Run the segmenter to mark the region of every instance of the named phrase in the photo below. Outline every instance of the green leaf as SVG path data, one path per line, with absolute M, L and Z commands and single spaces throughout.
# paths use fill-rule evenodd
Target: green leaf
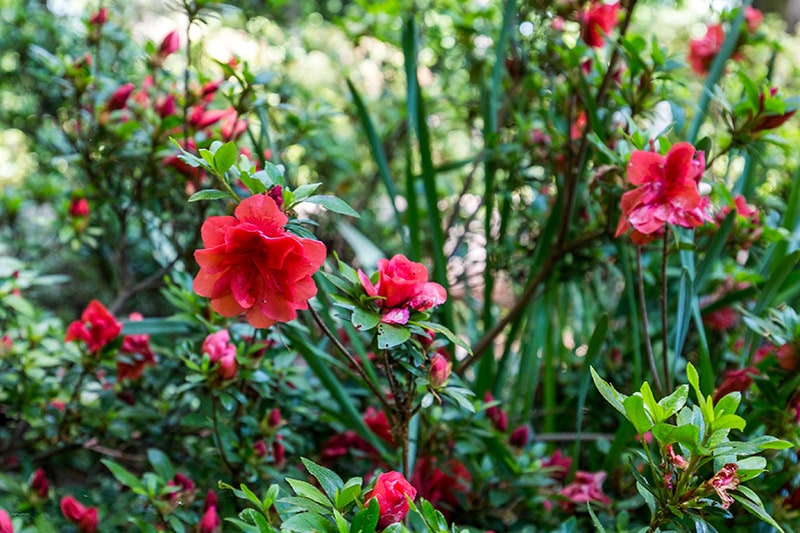
M 304 512 L 292 516 L 285 520 L 281 525 L 281 531 L 297 532 L 302 533 L 314 532 L 323 533 L 337 533 L 338 531 L 335 525 L 324 517 L 319 514 L 311 512 Z
M 256 527 L 248 531 L 256 531 L 259 533 L 271 533 L 275 531 L 275 528 L 271 527 L 264 515 L 252 508 L 248 508 L 239 513 L 239 517 L 247 524 L 253 523 Z M 233 519 L 228 518 L 225 520 L 233 522 Z
M 309 483 L 304 481 L 287 478 L 287 481 L 297 495 L 300 496 L 305 497 L 322 505 L 327 507 L 331 507 L 331 501 L 318 489 Z
M 249 489 L 246 484 L 242 483 L 240 487 L 242 493 L 246 498 L 249 501 L 258 508 L 262 508 L 262 502 L 258 496 Z
M 641 387 L 640 392 L 645 405 L 651 416 L 654 423 L 659 423 L 665 420 L 663 408 L 656 401 L 648 382 L 644 382 Z
M 693 454 L 702 454 L 706 451 L 699 445 L 699 438 L 700 430 L 697 426 L 691 425 L 686 425 L 676 426 L 664 423 L 654 425 L 651 431 L 654 438 L 663 446 L 677 442 L 689 448 Z
M 330 211 L 340 214 L 357 218 L 360 218 L 360 215 L 344 201 L 337 197 L 328 195 L 314 195 L 305 199 L 305 201 L 314 204 L 320 205 Z
M 769 515 L 764 508 L 751 500 L 741 495 L 731 491 L 730 495 L 737 501 L 744 506 L 746 510 L 764 522 L 772 526 L 780 533 L 784 533 L 784 531 L 771 515 Z
M 401 344 L 408 340 L 411 335 L 410 331 L 407 328 L 381 323 L 378 326 L 378 347 L 381 349 L 388 349 Z
M 687 403 L 689 386 L 685 384 L 679 387 L 670 395 L 661 399 L 658 403 L 663 409 L 663 418 L 659 422 L 666 420 L 683 408 L 683 406 Z
M 596 387 L 600 393 L 611 405 L 623 415 L 627 417 L 625 408 L 623 403 L 628 396 L 618 392 L 614 387 L 600 377 L 592 366 L 591 368 L 591 375 Z
M 148 459 L 154 470 L 164 481 L 172 480 L 175 475 L 175 470 L 168 458 L 164 453 L 157 449 L 152 448 L 147 450 Z
M 370 330 L 379 324 L 381 319 L 381 315 L 377 313 L 359 308 L 355 308 L 351 316 L 351 322 L 357 330 L 366 331 Z
M 198 201 L 207 200 L 226 199 L 231 197 L 229 193 L 215 189 L 206 189 L 195 192 L 188 200 L 188 202 L 194 202 Z
M 606 531 L 593 511 L 590 504 L 587 501 L 586 505 L 589 513 L 596 532 L 600 533 L 606 533 Z
M 251 176 L 248 172 L 241 172 L 240 179 L 247 189 L 253 194 L 265 193 L 272 184 L 268 179 L 261 180 L 255 177 L 259 175 L 263 178 L 266 178 L 266 174 L 262 172 L 261 173 L 257 172 Z
M 735 414 L 741 401 L 741 392 L 735 391 L 726 395 L 717 402 L 714 408 L 715 417 L 719 417 L 728 414 Z
M 238 152 L 234 142 L 227 142 L 218 148 L 214 154 L 213 159 L 213 164 L 218 173 L 222 175 L 230 169 L 233 165 L 235 163 Z
M 743 418 L 733 414 L 724 414 L 714 420 L 711 424 L 711 432 L 726 429 L 736 429 L 740 431 L 744 430 L 746 423 Z
M 110 460 L 102 459 L 101 462 L 110 470 L 112 474 L 118 481 L 138 494 L 145 494 L 146 492 L 138 477 L 136 476 L 120 465 Z
M 639 435 L 643 435 L 653 427 L 653 423 L 648 416 L 645 410 L 643 397 L 637 395 L 632 395 L 623 400 L 623 405 L 626 417 L 634 426 Z
M 336 496 L 335 502 L 337 509 L 342 510 L 355 501 L 356 497 L 361 493 L 362 483 L 362 478 L 356 477 L 348 480 L 341 489 Z
M 425 321 L 416 321 L 408 323 L 419 325 L 420 327 L 434 331 L 443 335 L 452 343 L 466 350 L 468 354 L 472 354 L 471 346 L 463 339 L 455 334 L 448 328 L 443 325 Z
M 380 509 L 379 504 L 376 498 L 371 498 L 368 503 L 367 506 L 355 515 L 352 522 L 350 533 L 374 533 L 379 519 Z
M 298 203 L 304 200 L 312 195 L 319 187 L 322 183 L 314 183 L 312 184 L 305 184 L 300 186 L 293 190 L 294 197 L 294 201 Z
M 315 501 L 305 497 L 299 496 L 291 496 L 282 498 L 279 500 L 282 504 L 291 506 L 296 513 L 299 510 L 307 511 L 319 514 L 324 516 L 328 515 L 331 511 L 330 507 L 322 505 Z
M 334 472 L 311 461 L 303 457 L 301 460 L 307 469 L 318 481 L 330 500 L 335 501 L 338 493 L 344 484 L 343 480 Z

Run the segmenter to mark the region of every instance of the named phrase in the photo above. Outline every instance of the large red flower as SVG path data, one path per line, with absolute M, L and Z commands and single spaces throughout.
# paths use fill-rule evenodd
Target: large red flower
M 81 315 L 81 320 L 72 322 L 68 327 L 65 338 L 65 342 L 76 341 L 84 341 L 88 346 L 90 352 L 97 352 L 121 333 L 122 326 L 108 310 L 98 300 L 92 300 Z
M 621 201 L 622 214 L 615 235 L 620 236 L 632 226 L 634 230 L 633 240 L 640 244 L 647 242 L 648 238 L 662 229 L 665 223 L 688 228 L 698 227 L 711 218 L 705 211 L 707 201 L 698 193 L 698 184 L 705 168 L 704 154 L 688 142 L 674 144 L 665 157 L 653 152 L 636 151 L 631 155 L 627 168 L 627 178 L 630 183 L 639 187 L 623 194 Z
M 287 322 L 296 318 L 298 309 L 307 309 L 309 299 L 316 295 L 317 289 L 311 276 L 317 271 L 325 259 L 326 251 L 324 244 L 316 240 L 300 238 L 288 232 L 284 227 L 288 220 L 272 198 L 263 193 L 243 200 L 237 207 L 233 216 L 217 216 L 208 218 L 200 229 L 205 249 L 195 251 L 195 257 L 200 266 L 200 271 L 194 280 L 193 288 L 199 295 L 211 298 L 212 309 L 224 316 L 232 317 L 244 312 L 248 323 L 257 328 L 266 328 L 277 322 Z
M 617 25 L 620 3 L 607 4 L 599 2 L 594 2 L 582 15 L 581 20 L 582 24 L 581 31 L 581 36 L 588 46 L 598 48 L 603 46 L 605 37 Z
M 373 489 L 366 497 L 367 502 L 374 498 L 378 501 L 380 512 L 378 528 L 382 530 L 394 523 L 401 522 L 409 510 L 409 505 L 406 497 L 415 500 L 417 491 L 403 476 L 400 472 L 393 471 L 379 474 Z
M 705 35 L 701 38 L 691 39 L 689 45 L 688 61 L 693 71 L 699 75 L 707 75 L 714 59 L 721 49 L 725 39 L 724 31 L 721 24 L 715 24 L 708 27 Z

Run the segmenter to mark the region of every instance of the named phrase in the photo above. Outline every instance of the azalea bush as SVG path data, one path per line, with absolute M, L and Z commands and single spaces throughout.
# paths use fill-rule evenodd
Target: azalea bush
M 16 150 L 14 174 L 0 186 L 0 531 L 533 531 L 795 530 L 800 524 L 800 474 L 797 457 L 800 386 L 799 253 L 796 102 L 790 37 L 746 2 L 715 12 L 680 11 L 677 32 L 666 38 L 652 21 L 669 20 L 676 8 L 643 1 L 443 3 L 435 9 L 393 1 L 330 3 L 320 12 L 187 1 L 164 15 L 170 29 L 135 40 L 121 3 L 58 18 L 37 2 L 3 4 L 3 68 L 14 76 L 0 83 L 7 150 Z

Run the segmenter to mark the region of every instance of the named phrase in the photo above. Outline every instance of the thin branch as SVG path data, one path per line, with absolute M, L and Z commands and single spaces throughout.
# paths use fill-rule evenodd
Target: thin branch
M 641 318 L 646 351 L 656 390 L 659 395 L 663 395 L 663 389 L 655 361 L 652 344 L 649 333 L 649 323 L 647 317 L 647 312 L 644 291 L 642 257 L 641 246 L 636 246 L 637 266 L 637 289 L 638 301 Z
M 669 228 L 665 227 L 663 239 L 661 271 L 661 278 L 662 282 L 660 298 L 661 310 L 662 344 L 662 359 L 664 378 L 665 394 L 671 394 L 671 385 L 670 366 L 668 362 L 668 337 L 667 314 L 667 271 L 668 249 L 668 242 Z

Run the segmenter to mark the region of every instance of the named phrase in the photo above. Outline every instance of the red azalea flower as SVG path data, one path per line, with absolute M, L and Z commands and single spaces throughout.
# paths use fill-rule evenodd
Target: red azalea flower
M 9 514 L 4 510 L 0 508 L 0 533 L 14 533 L 13 525 L 10 518 Z
M 494 405 L 486 409 L 486 413 L 492 424 L 499 432 L 506 432 L 508 425 L 507 413 L 498 405 Z M 493 393 L 486 391 L 484 398 L 484 402 L 489 403 L 494 401 Z
M 725 372 L 723 381 L 714 393 L 713 400 L 715 404 L 723 397 L 732 392 L 739 392 L 744 393 L 749 389 L 753 382 L 753 375 L 758 374 L 758 369 L 751 367 L 735 370 L 729 370 Z
M 116 89 L 106 102 L 104 107 L 108 111 L 113 111 L 125 108 L 128 99 L 135 88 L 135 84 L 129 82 Z
M 98 300 L 92 300 L 82 314 L 80 321 L 74 321 L 68 326 L 64 342 L 83 340 L 88 346 L 90 352 L 97 352 L 121 333 L 122 326 L 108 310 Z
M 84 506 L 71 496 L 64 496 L 60 502 L 60 506 L 63 516 L 78 527 L 80 533 L 93 533 L 97 531 L 98 523 L 98 512 L 97 508 Z
M 228 330 L 221 330 L 217 332 L 209 335 L 204 340 L 202 349 L 203 353 L 208 354 L 211 363 L 219 364 L 216 370 L 217 375 L 221 378 L 226 380 L 235 378 L 237 373 L 238 368 L 236 359 L 237 347 L 230 342 L 230 335 Z
M 720 51 L 725 39 L 724 31 L 721 24 L 717 24 L 706 27 L 708 28 L 704 37 L 690 40 L 688 59 L 690 65 L 693 71 L 699 75 L 704 76 L 708 74 L 711 65 L 715 57 Z
M 39 468 L 34 473 L 31 479 L 30 486 L 33 491 L 42 499 L 46 499 L 48 495 L 49 489 L 49 482 L 43 469 Z
M 463 498 L 469 494 L 471 490 L 472 478 L 471 474 L 463 464 L 455 459 L 448 460 L 440 468 L 436 459 L 429 456 L 423 456 L 418 459 L 415 466 L 411 484 L 418 489 L 418 495 L 432 504 L 447 517 L 461 507 L 459 495 Z
M 126 379 L 131 380 L 137 380 L 141 378 L 145 367 L 150 366 L 155 366 L 155 357 L 149 345 L 150 338 L 150 334 L 136 334 L 134 335 L 128 335 L 124 337 L 119 353 L 123 357 L 117 361 L 117 379 L 121 381 Z M 129 317 L 129 321 L 139 321 L 143 320 L 143 316 L 137 312 L 133 312 Z
M 366 497 L 367 503 L 374 498 L 379 502 L 380 516 L 378 523 L 378 528 L 383 529 L 394 523 L 401 522 L 409 510 L 409 506 L 406 496 L 412 500 L 416 498 L 417 491 L 404 477 L 400 472 L 393 471 L 379 474 L 373 489 Z
M 581 16 L 581 36 L 587 45 L 594 48 L 602 47 L 604 43 L 606 35 L 610 33 L 617 24 L 620 7 L 620 3 L 606 4 L 599 2 L 593 2 Z
M 550 477 L 558 481 L 564 481 L 571 468 L 572 458 L 569 456 L 563 456 L 560 450 L 556 450 L 551 456 L 550 458 L 542 463 L 542 467 L 550 470 Z
M 381 439 L 393 446 L 395 446 L 395 441 L 387 415 L 383 410 L 379 411 L 373 407 L 368 407 L 363 416 L 363 420 L 373 433 Z
M 284 227 L 289 219 L 280 210 L 273 199 L 260 193 L 245 199 L 236 207 L 235 216 L 215 216 L 207 219 L 200 230 L 206 248 L 195 252 L 195 257 L 200 266 L 200 271 L 194 280 L 193 288 L 197 294 L 211 298 L 212 308 L 223 316 L 232 317 L 244 312 L 248 323 L 257 328 L 266 328 L 277 322 L 287 322 L 296 318 L 298 309 L 307 309 L 309 299 L 316 295 L 317 289 L 311 277 L 324 262 L 326 251 L 325 245 L 317 240 L 300 238 L 286 231 Z
M 745 8 L 745 19 L 748 31 L 751 33 L 755 33 L 762 22 L 764 17 L 763 13 L 758 9 L 749 6 Z
M 90 213 L 88 200 L 85 198 L 73 197 L 70 201 L 69 209 L 68 212 L 71 217 L 87 217 Z
M 654 236 L 666 223 L 688 228 L 698 227 L 711 218 L 705 211 L 707 201 L 698 193 L 698 183 L 705 169 L 704 154 L 688 142 L 674 144 L 665 157 L 653 152 L 636 151 L 631 155 L 627 168 L 627 178 L 630 183 L 639 187 L 623 194 L 621 201 L 622 213 L 615 236 L 619 236 L 631 227 L 642 236 Z
M 163 59 L 175 52 L 179 49 L 180 45 L 180 38 L 177 30 L 173 30 L 173 31 L 166 35 L 162 41 L 159 47 L 158 56 Z
M 95 26 L 101 26 L 107 22 L 108 18 L 108 8 L 104 7 L 91 15 L 89 19 L 89 24 Z
M 601 471 L 592 473 L 583 471 L 577 471 L 575 475 L 574 481 L 560 490 L 558 494 L 569 500 L 569 502 L 563 502 L 562 507 L 568 509 L 575 504 L 584 504 L 588 502 L 595 502 L 605 505 L 611 505 L 611 499 L 602 492 L 602 484 L 607 476 L 607 472 Z
M 410 313 L 409 308 L 422 312 L 446 302 L 446 291 L 440 284 L 428 281 L 428 272 L 424 265 L 408 260 L 403 254 L 397 254 L 389 260 L 383 258 L 378 260 L 379 280 L 374 285 L 364 272 L 359 269 L 358 276 L 368 295 L 383 297 L 377 303 L 384 310 L 383 321 L 394 324 L 405 324 L 408 320 Z

